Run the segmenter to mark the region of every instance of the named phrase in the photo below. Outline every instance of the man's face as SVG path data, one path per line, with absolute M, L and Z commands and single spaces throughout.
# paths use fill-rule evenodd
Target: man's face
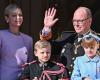
M 43 63 L 47 62 L 50 58 L 51 54 L 51 48 L 49 47 L 45 47 L 47 48 L 43 48 L 39 49 L 39 47 L 35 53 L 35 56 L 37 56 L 39 61 L 42 63 Z
M 91 25 L 91 21 L 92 21 L 90 17 L 87 16 L 86 11 L 82 10 L 84 9 L 79 9 L 81 10 L 77 10 L 74 14 L 73 19 L 73 25 L 76 33 L 80 34 L 84 34 L 89 31 Z

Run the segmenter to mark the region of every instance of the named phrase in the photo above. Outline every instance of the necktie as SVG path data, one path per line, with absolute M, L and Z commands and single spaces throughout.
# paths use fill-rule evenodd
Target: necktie
M 78 42 L 80 42 L 82 40 L 83 36 L 84 35 L 78 35 Z

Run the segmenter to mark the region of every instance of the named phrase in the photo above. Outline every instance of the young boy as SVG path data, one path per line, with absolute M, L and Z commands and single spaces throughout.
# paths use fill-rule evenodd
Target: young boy
M 36 42 L 34 48 L 34 53 L 37 58 L 37 60 L 30 63 L 24 65 L 25 68 L 24 69 L 22 72 L 20 79 L 23 80 L 69 80 L 68 75 L 68 73 L 63 65 L 59 63 L 54 62 L 50 60 L 51 54 L 51 46 L 49 42 L 44 40 L 40 40 Z
M 79 57 L 78 56 L 74 62 L 74 69 L 72 73 L 71 80 L 100 80 L 100 60 L 99 45 L 100 44 L 98 40 L 99 39 L 100 41 L 100 38 L 97 39 L 97 37 L 93 36 L 86 36 L 88 37 L 84 37 L 84 39 L 83 39 L 81 44 L 83 47 L 85 52 L 84 56 Z

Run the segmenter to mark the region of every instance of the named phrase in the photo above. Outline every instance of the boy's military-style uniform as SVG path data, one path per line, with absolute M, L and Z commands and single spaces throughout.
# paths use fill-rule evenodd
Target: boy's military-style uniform
M 84 50 L 81 45 L 82 37 L 83 39 L 84 35 L 78 35 L 77 33 L 74 33 L 73 36 L 72 35 L 70 39 L 69 40 L 71 41 L 67 41 L 69 42 L 65 44 L 62 50 L 61 55 L 61 61 L 69 70 L 69 74 L 71 75 L 73 69 L 74 63 L 74 59 L 75 61 L 76 57 L 84 55 Z M 100 36 L 100 34 L 97 33 L 91 30 L 86 34 L 85 35 L 90 35 L 88 34 L 92 33 L 98 36 L 99 38 Z
M 49 61 L 44 64 L 42 64 L 38 61 L 34 61 L 30 63 L 24 65 L 24 69 L 20 77 L 20 80 L 26 79 L 33 80 L 59 80 L 57 79 L 69 80 L 67 71 L 66 70 L 63 64 L 57 63 L 50 61 Z

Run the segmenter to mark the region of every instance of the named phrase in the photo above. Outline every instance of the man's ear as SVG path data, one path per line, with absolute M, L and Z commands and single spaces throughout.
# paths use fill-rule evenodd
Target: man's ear
M 100 43 L 99 42 L 97 43 L 98 49 L 100 49 Z
M 5 19 L 8 24 L 9 22 L 8 16 L 5 16 Z

